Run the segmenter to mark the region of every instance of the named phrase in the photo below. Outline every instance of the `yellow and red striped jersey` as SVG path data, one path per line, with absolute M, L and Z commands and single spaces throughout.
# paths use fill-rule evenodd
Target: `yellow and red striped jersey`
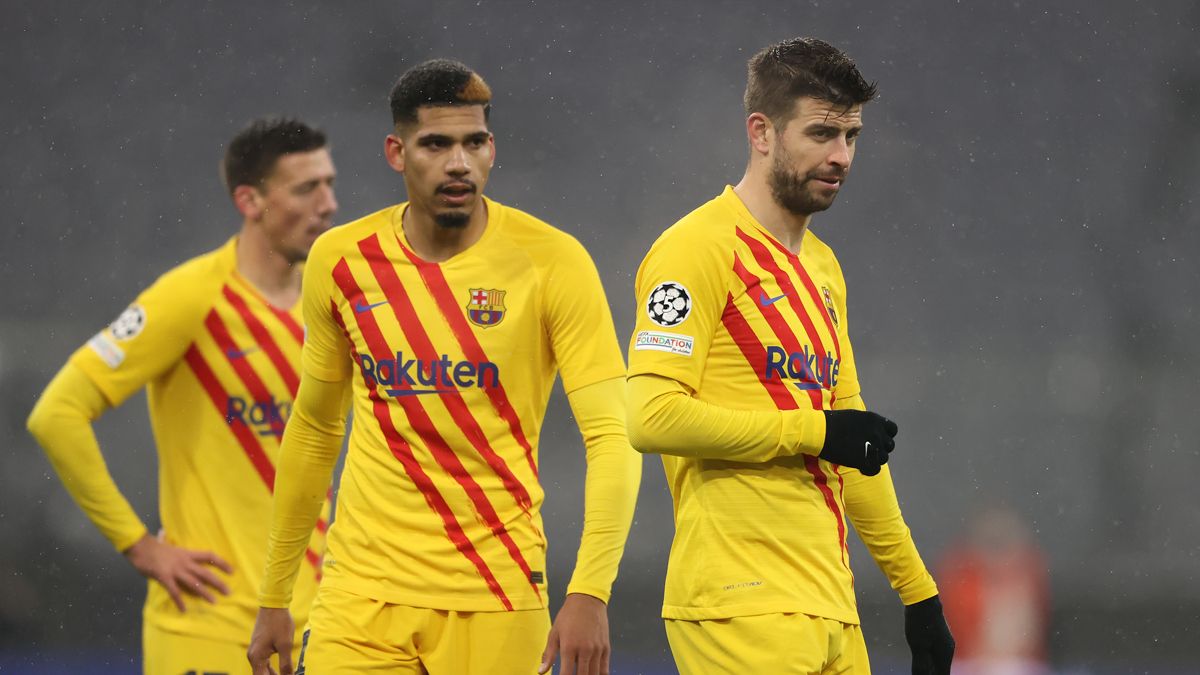
M 478 242 L 441 264 L 422 261 L 405 242 L 401 222 L 407 203 L 390 207 L 322 235 L 309 256 L 303 300 L 308 336 L 304 351 L 304 374 L 330 383 L 352 378 L 354 422 L 339 491 L 338 519 L 331 529 L 322 584 L 397 604 L 461 611 L 523 610 L 546 607 L 545 540 L 540 512 L 544 492 L 538 478 L 538 436 L 556 373 L 561 373 L 566 392 L 624 375 L 624 367 L 599 276 L 585 249 L 574 238 L 518 210 L 485 199 L 489 223 Z
M 232 592 L 213 605 L 187 595 L 188 612 L 180 613 L 162 586 L 150 582 L 144 619 L 166 630 L 247 644 L 257 613 L 257 592 L 263 573 L 279 442 L 299 383 L 299 363 L 304 335 L 297 306 L 287 311 L 271 306 L 236 270 L 236 237 L 217 250 L 184 263 L 163 275 L 115 320 L 73 355 L 70 361 L 84 371 L 115 407 L 145 385 L 159 461 L 159 510 L 166 539 L 177 546 L 213 551 L 231 564 L 235 572 L 226 581 Z M 310 570 L 299 579 L 292 609 L 302 627 L 317 586 L 329 504 L 327 500 L 307 552 Z M 140 530 L 140 522 L 124 529 Z
M 701 400 L 737 410 L 828 409 L 860 392 L 847 328 L 844 279 L 832 251 L 810 231 L 805 234 L 799 256 L 792 254 L 755 220 L 730 187 L 668 229 L 654 244 L 639 269 L 636 284 L 639 306 L 630 353 L 629 376 L 653 374 L 681 381 Z M 668 618 L 699 620 L 777 612 L 800 612 L 852 623 L 858 623 L 846 538 L 843 473 L 853 471 L 803 453 L 757 464 L 663 456 L 675 508 L 676 532 L 669 560 L 663 615 Z

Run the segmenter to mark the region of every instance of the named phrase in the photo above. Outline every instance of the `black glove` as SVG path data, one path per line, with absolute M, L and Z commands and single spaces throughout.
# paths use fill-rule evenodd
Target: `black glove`
M 894 422 L 873 412 L 853 410 L 825 410 L 826 432 L 824 445 L 818 457 L 833 463 L 858 469 L 865 475 L 872 476 L 879 473 L 882 465 L 886 463 L 895 446 L 894 439 L 899 429 Z
M 949 675 L 955 646 L 955 642 L 944 617 L 943 610 L 939 597 L 935 596 L 905 607 L 905 636 L 912 653 L 912 675 Z

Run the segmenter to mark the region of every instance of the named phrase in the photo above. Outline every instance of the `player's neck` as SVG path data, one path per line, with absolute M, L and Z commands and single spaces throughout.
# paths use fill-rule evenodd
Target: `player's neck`
M 405 241 L 416 255 L 427 262 L 441 263 L 468 249 L 482 237 L 488 225 L 488 215 L 486 203 L 480 200 L 479 205 L 471 215 L 466 225 L 461 227 L 445 227 L 438 224 L 432 214 L 410 205 L 403 214 L 401 226 Z
M 769 184 L 765 176 L 758 176 L 749 168 L 740 182 L 734 187 L 734 191 L 757 222 L 790 251 L 795 254 L 799 254 L 804 237 L 811 219 L 811 215 L 798 215 L 780 206 L 771 193 Z
M 289 262 L 286 257 L 274 250 L 261 234 L 249 227 L 244 227 L 237 241 L 236 248 L 236 264 L 238 273 L 274 306 L 283 309 L 288 309 L 298 301 L 301 289 L 302 269 L 300 265 Z

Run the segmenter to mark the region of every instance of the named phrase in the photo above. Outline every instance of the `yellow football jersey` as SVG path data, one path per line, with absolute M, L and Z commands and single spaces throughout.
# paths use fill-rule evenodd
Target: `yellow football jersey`
M 214 552 L 232 565 L 234 573 L 225 580 L 232 592 L 212 605 L 186 594 L 187 612 L 180 613 L 160 584 L 150 583 L 144 614 L 145 621 L 169 631 L 246 644 L 257 613 L 257 593 L 263 574 L 275 471 L 274 466 L 280 439 L 297 389 L 303 331 L 298 306 L 286 311 L 271 306 L 236 270 L 236 237 L 218 250 L 186 262 L 163 275 L 115 320 L 73 355 L 70 361 L 84 371 L 115 407 L 146 385 L 151 422 L 159 458 L 159 509 L 166 540 L 178 546 Z M 329 506 L 328 499 L 306 555 L 310 570 L 300 575 L 292 608 L 299 626 L 303 625 L 317 585 Z
M 303 357 L 305 375 L 332 383 L 352 376 L 354 420 L 339 492 L 338 519 L 330 531 L 322 583 L 355 594 L 396 604 L 460 611 L 534 610 L 546 606 L 545 540 L 540 512 L 544 494 L 538 479 L 538 435 L 557 371 L 567 392 L 623 375 L 624 367 L 599 276 L 585 249 L 574 238 L 518 210 L 485 199 L 489 222 L 480 239 L 467 250 L 437 265 L 421 260 L 404 241 L 401 223 L 406 204 L 390 207 L 322 235 L 308 258 L 303 301 L 308 334 Z
M 860 389 L 846 327 L 845 284 L 833 252 L 809 230 L 796 257 L 757 223 L 731 188 L 727 190 L 668 229 L 654 244 L 639 269 L 636 284 L 639 307 L 630 352 L 629 376 L 652 374 L 674 379 L 690 388 L 698 399 L 725 407 L 746 410 L 831 409 L 836 401 L 856 396 Z M 779 612 L 800 612 L 850 623 L 858 623 L 846 538 L 843 473 L 851 470 L 799 453 L 760 464 L 663 456 L 675 508 L 676 532 L 669 559 L 663 616 L 672 619 L 700 620 Z

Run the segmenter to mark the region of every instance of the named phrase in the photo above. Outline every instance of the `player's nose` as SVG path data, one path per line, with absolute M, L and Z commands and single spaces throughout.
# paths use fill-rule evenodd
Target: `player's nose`
M 332 215 L 338 210 L 338 203 L 333 185 L 325 185 L 319 188 L 321 192 L 318 204 L 318 213 L 323 217 L 327 217 Z

